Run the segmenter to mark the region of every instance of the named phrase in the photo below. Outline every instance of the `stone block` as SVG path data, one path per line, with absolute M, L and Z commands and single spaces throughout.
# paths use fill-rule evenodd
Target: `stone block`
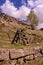
M 34 52 L 32 48 L 31 49 L 27 48 L 22 49 L 24 50 L 24 53 L 25 55 L 34 54 Z
M 2 51 L 0 49 L 0 61 L 4 60 L 3 56 L 2 55 Z
M 9 60 L 9 51 L 4 49 L 0 49 L 0 61 L 1 59 L 5 60 Z
M 34 59 L 34 56 L 32 55 L 28 55 L 30 56 L 26 56 L 25 59 L 29 61 Z
M 24 52 L 23 49 L 14 49 L 10 50 L 10 55 L 11 59 L 14 59 L 24 56 Z

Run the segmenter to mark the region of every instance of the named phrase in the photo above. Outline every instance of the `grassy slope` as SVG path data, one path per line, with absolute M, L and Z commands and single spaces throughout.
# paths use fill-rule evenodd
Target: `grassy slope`
M 30 48 L 30 47 L 39 46 L 43 45 L 43 41 L 39 43 L 36 44 L 35 42 L 32 43 L 31 42 L 29 42 L 29 46 L 26 46 L 26 45 L 21 45 L 21 44 L 13 44 L 13 45 L 11 44 L 12 39 L 14 37 L 14 35 L 17 29 L 18 29 L 18 26 L 14 26 L 14 25 L 9 23 L 10 25 L 9 26 L 5 26 L 3 23 L 0 22 L 0 48 L 7 48 L 8 49 L 8 48 L 26 48 L 26 47 L 29 47 Z M 23 24 L 23 26 L 21 26 L 21 29 L 23 27 L 24 30 L 26 30 L 26 32 L 28 34 L 28 36 L 31 36 L 33 40 L 33 34 L 35 34 L 37 36 L 37 35 L 41 37 L 43 37 L 43 31 L 35 30 L 33 32 L 32 30 L 28 30 L 27 28 L 24 27 L 23 26 L 26 26 Z M 38 59 L 29 62 L 28 65 L 43 65 L 43 58 L 38 58 Z M 9 34 L 9 37 L 10 37 L 11 41 L 9 40 L 8 35 Z M 0 63 L 0 65 L 3 65 L 3 63 Z M 20 65 L 20 64 L 17 64 L 17 65 Z M 29 35 L 30 33 L 31 35 Z M 2 16 L 2 15 L 1 15 Z M 20 23 L 19 24 L 20 24 Z M 30 40 L 31 41 L 31 40 Z
M 34 43 L 35 42 L 31 43 L 31 39 L 29 42 L 29 46 L 27 46 L 19 44 L 13 44 L 12 46 L 11 42 L 15 34 L 17 28 L 13 26 L 6 26 L 8 27 L 4 26 L 1 22 L 0 25 L 0 48 L 18 48 L 31 47 L 36 46 L 40 45 L 38 46 L 43 45 L 43 42 L 42 42 L 38 44 Z M 24 30 L 25 30 L 27 35 L 31 37 L 33 41 L 33 34 L 35 34 L 40 36 L 43 37 L 43 36 L 42 36 L 43 32 L 35 30 L 34 31 L 30 30 L 29 30 L 25 28 Z M 28 34 L 32 33 L 31 34 L 31 35 Z M 10 36 L 10 40 L 9 38 Z M 8 35 L 9 35 L 9 36 L 8 37 Z
M 43 58 L 38 58 L 32 61 L 28 61 L 26 65 L 43 65 Z M 20 62 L 19 62 L 15 65 L 20 65 Z M 24 65 L 25 65 L 25 64 L 24 63 Z
M 39 31 L 39 30 L 31 30 L 27 28 L 31 28 L 31 27 L 23 23 L 20 22 L 14 18 L 10 16 L 8 16 L 4 14 L 0 14 L 1 19 L 3 17 L 2 21 L 0 21 L 0 48 L 24 48 L 24 47 L 33 47 L 33 46 L 36 46 L 39 45 L 40 46 L 40 45 L 43 45 L 43 31 Z M 11 44 L 11 42 L 14 36 L 16 31 L 18 28 L 22 28 L 25 31 L 26 34 L 29 37 L 29 46 L 21 45 L 21 44 L 15 44 L 13 45 Z M 36 44 L 35 41 L 37 42 L 37 40 L 34 41 L 34 38 L 38 39 L 38 43 Z M 11 38 L 9 39 L 9 38 Z M 4 16 L 3 15 L 4 15 Z M 41 40 L 40 40 L 41 39 Z

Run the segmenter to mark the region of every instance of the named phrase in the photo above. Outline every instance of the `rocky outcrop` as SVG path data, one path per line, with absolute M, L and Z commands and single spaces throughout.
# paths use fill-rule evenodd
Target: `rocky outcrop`
M 34 60 L 38 57 L 43 57 L 43 47 L 41 46 L 42 47 L 37 46 L 39 47 L 30 48 L 18 49 L 6 49 L 8 50 L 4 49 L 0 49 L 0 62 L 7 61 L 9 61 L 10 64 L 9 65 L 11 64 L 14 65 L 18 63 L 19 61 L 22 65 L 22 63 L 26 63 L 28 60 L 28 62 L 32 60 Z
M 20 44 L 20 43 L 25 45 L 29 45 L 28 36 L 26 36 L 26 33 L 22 30 L 24 29 L 18 29 L 16 32 L 14 37 L 11 43 L 14 44 L 15 42 Z M 19 41 L 19 42 L 18 43 L 18 41 Z

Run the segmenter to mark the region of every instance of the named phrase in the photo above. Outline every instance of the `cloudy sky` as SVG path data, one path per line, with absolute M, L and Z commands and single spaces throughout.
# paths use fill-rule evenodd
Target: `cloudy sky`
M 26 20 L 26 17 L 29 13 L 31 9 L 33 9 L 37 15 L 39 19 L 39 27 L 43 27 L 43 0 L 0 0 L 0 12 L 2 12 L 6 14 L 10 15 L 21 20 Z

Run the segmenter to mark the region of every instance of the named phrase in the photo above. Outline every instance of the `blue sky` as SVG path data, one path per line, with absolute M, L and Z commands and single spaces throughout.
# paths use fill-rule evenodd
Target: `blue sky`
M 10 0 L 14 5 L 15 7 L 20 8 L 18 7 L 22 6 L 22 0 Z
M 43 22 L 43 0 L 0 0 L 0 12 L 2 12 L 9 15 L 19 19 L 22 20 L 26 20 L 26 17 L 29 13 L 32 8 L 38 17 L 39 19 L 39 25 L 41 23 L 42 24 Z M 43 25 L 41 25 L 42 27 Z
M 0 6 L 4 4 L 2 3 L 5 3 L 6 0 L 0 0 Z
M 19 8 L 20 6 L 25 5 L 28 7 L 33 8 L 34 8 L 35 4 L 33 7 L 30 6 L 32 5 L 28 5 L 28 1 L 31 1 L 29 0 L 8 0 L 13 3 L 15 7 Z M 7 0 L 0 0 L 0 6 L 2 6 L 6 1 Z M 33 0 L 34 4 L 36 0 Z

